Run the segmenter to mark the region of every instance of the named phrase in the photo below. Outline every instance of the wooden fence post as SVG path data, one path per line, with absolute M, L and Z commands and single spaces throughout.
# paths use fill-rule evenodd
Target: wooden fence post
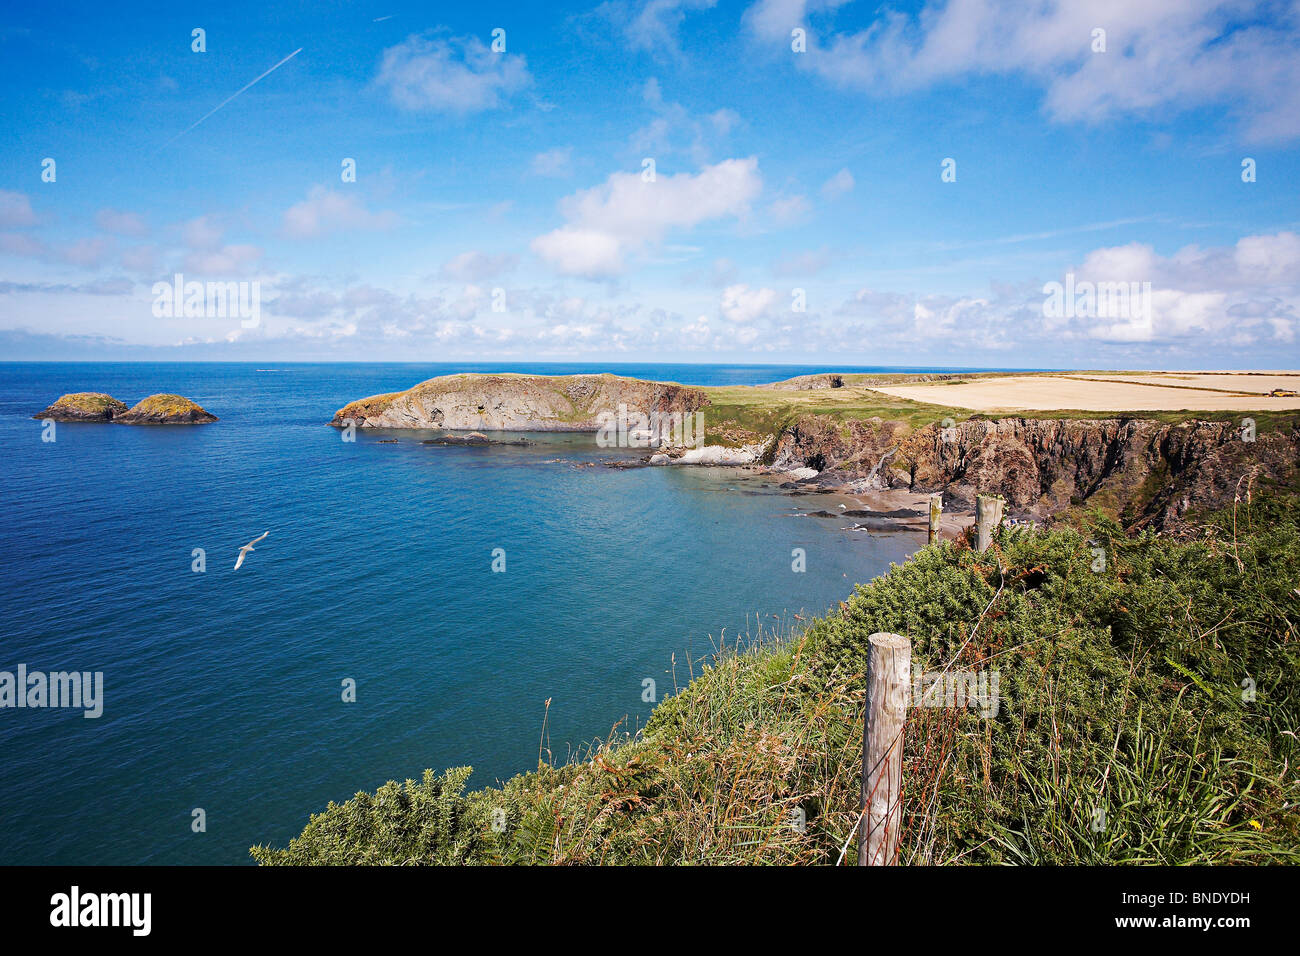
M 976 550 L 981 553 L 987 550 L 991 543 L 994 532 L 1002 520 L 1004 500 L 1001 496 L 988 494 L 979 494 L 976 500 Z
M 910 690 L 911 645 L 908 637 L 881 632 L 869 636 L 868 690 L 863 743 L 862 813 L 859 825 L 858 865 L 893 865 L 896 861 L 901 815 L 903 734 Z
M 940 492 L 930 495 L 929 510 L 928 544 L 934 544 L 938 539 L 939 526 L 942 509 L 942 496 Z

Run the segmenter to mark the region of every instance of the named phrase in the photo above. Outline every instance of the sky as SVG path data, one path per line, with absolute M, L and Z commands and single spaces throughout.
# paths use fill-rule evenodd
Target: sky
M 837 0 L 621 0 L 569 3 L 232 3 L 50 3 L 6 6 L 0 29 L 0 360 L 222 360 L 720 362 L 1027 368 L 1300 368 L 1300 2 L 962 0 L 883 4 Z M 1133 298 L 1049 304 L 1051 287 L 1123 282 Z M 251 314 L 221 315 L 208 284 L 237 283 Z M 179 282 L 203 293 L 188 310 L 165 293 Z

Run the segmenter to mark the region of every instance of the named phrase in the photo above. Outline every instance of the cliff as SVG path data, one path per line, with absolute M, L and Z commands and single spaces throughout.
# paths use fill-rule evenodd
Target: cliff
M 839 421 L 823 416 L 804 416 L 777 436 L 771 462 L 779 469 L 814 468 L 818 485 L 844 484 L 862 488 L 904 488 L 916 492 L 943 491 L 948 498 L 970 505 L 977 491 L 998 490 L 1016 510 L 1042 517 L 1078 504 L 1097 505 L 1121 515 L 1130 525 L 1175 528 L 1192 509 L 1213 509 L 1231 505 L 1241 479 L 1286 481 L 1294 478 L 1300 454 L 1300 424 L 1292 423 L 1247 442 L 1236 422 L 1192 421 L 1170 424 L 1148 419 L 1030 419 L 1022 417 L 968 421 L 945 428 L 934 423 L 914 430 L 905 423 L 879 419 Z
M 632 414 L 695 412 L 709 404 L 705 392 L 701 389 L 613 376 L 609 374 L 561 376 L 498 374 L 460 374 L 429 379 L 405 391 L 374 396 L 350 403 L 337 411 L 330 424 L 342 428 L 350 418 L 358 427 L 421 428 L 460 430 L 555 431 L 598 431 L 602 414 L 617 415 L 621 403 Z

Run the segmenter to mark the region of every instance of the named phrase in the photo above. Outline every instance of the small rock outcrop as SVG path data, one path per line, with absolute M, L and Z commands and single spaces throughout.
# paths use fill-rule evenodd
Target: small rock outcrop
M 128 405 L 104 393 L 86 392 L 65 394 L 44 410 L 32 416 L 35 419 L 62 422 L 111 422 L 117 414 L 127 411 Z
M 754 387 L 764 390 L 818 390 L 844 387 L 844 379 L 841 374 L 829 373 L 815 373 L 796 377 L 769 384 L 761 384 Z
M 430 445 L 485 446 L 526 446 L 532 443 L 524 439 L 511 440 L 493 439 L 479 432 L 472 432 L 465 435 L 446 435 L 422 441 L 421 444 Z
M 208 412 L 196 403 L 179 395 L 169 394 L 156 394 L 143 399 L 130 409 L 114 416 L 112 422 L 120 424 L 202 424 L 218 421 L 217 417 Z

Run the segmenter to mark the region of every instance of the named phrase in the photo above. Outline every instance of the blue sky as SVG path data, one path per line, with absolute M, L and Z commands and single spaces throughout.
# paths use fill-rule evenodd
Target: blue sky
M 1295 3 L 954 1 L 888 5 L 828 0 L 630 0 L 597 4 L 236 3 L 103 5 L 55 3 L 5 10 L 0 38 L 0 358 L 726 361 L 1039 367 L 1296 368 L 1300 293 L 1300 11 Z M 157 315 L 155 283 L 256 282 L 261 306 L 255 327 L 228 316 Z M 1146 315 L 1045 316 L 1043 284 L 1077 280 L 1152 283 Z M 299 49 L 299 53 L 213 112 L 224 100 Z M 955 160 L 956 181 L 942 181 L 943 160 Z M 205 52 L 192 51 L 194 28 L 204 29 Z M 1242 182 L 1244 159 L 1254 160 L 1255 182 Z M 55 181 L 42 181 L 44 159 L 55 160 Z M 504 30 L 505 51 L 492 50 L 494 29 Z M 357 181 L 340 178 L 350 157 Z

